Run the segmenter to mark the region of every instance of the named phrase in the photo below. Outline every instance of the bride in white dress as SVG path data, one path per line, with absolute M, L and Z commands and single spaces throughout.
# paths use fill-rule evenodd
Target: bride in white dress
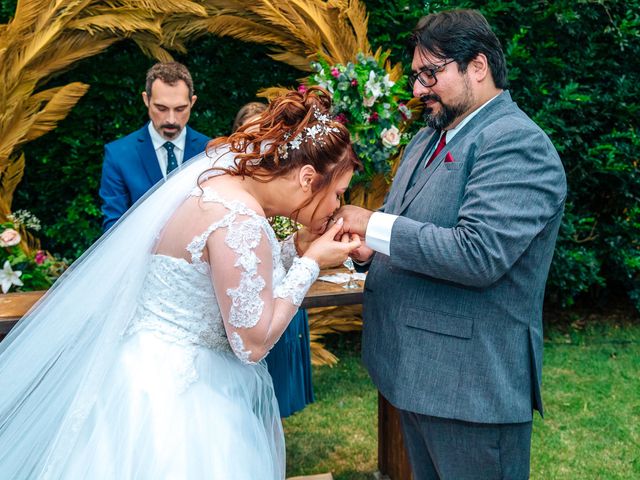
M 324 91 L 313 89 L 305 93 L 291 92 L 273 101 L 266 113 L 231 137 L 213 141 L 208 155 L 195 159 L 139 202 L 62 277 L 39 304 L 16 327 L 0 345 L 0 479 L 224 479 L 253 480 L 284 479 L 284 439 L 270 378 L 262 360 L 284 331 L 321 268 L 341 263 L 361 242 L 340 233 L 340 221 L 326 228 L 357 165 L 345 127 L 329 118 L 330 98 Z M 290 216 L 306 226 L 306 235 L 279 244 L 266 218 L 276 215 Z

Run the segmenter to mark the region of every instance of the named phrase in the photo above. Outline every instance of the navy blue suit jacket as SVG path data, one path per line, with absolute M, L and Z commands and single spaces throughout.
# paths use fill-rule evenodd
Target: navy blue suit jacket
M 148 129 L 148 122 L 143 128 L 106 145 L 101 179 L 100 194 L 102 201 L 102 211 L 104 216 L 103 229 L 106 231 L 141 197 L 154 185 L 164 178 L 162 174 Z M 187 126 L 184 161 L 187 161 L 205 150 L 209 138 L 203 135 Z

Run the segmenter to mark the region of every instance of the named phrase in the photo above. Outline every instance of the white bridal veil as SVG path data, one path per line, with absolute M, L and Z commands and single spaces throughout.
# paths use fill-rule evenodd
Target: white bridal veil
M 233 155 L 226 151 L 208 155 L 203 153 L 170 175 L 167 181 L 159 184 L 146 195 L 63 274 L 48 292 L 18 324 L 0 344 L 0 478 L 47 478 L 47 471 L 53 472 L 57 463 L 68 456 L 74 431 L 89 412 L 105 375 L 113 360 L 119 340 L 135 309 L 137 296 L 142 284 L 150 257 L 162 228 L 174 211 L 197 184 L 198 175 L 214 163 L 221 166 L 232 165 Z

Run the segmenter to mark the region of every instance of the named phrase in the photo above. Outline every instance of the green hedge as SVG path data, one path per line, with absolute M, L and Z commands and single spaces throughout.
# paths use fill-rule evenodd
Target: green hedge
M 548 286 L 548 299 L 563 306 L 587 294 L 606 299 L 609 294 L 625 291 L 640 309 L 640 217 L 638 159 L 640 140 L 638 133 L 640 78 L 637 60 L 640 56 L 640 0 L 506 1 L 460 1 L 364 0 L 370 14 L 370 40 L 375 47 L 391 48 L 393 60 L 409 64 L 404 48 L 407 36 L 422 14 L 457 7 L 478 8 L 486 15 L 502 42 L 507 56 L 512 97 L 550 136 L 559 151 L 568 174 L 569 199 Z M 59 83 L 78 79 L 91 84 L 92 89 L 56 131 L 27 146 L 27 175 L 16 196 L 15 208 L 28 208 L 43 220 L 45 247 L 71 258 L 78 256 L 100 233 L 98 188 L 103 144 L 140 127 L 146 116 L 140 97 L 146 69 L 152 62 L 140 54 L 133 45 L 121 43 L 100 56 L 80 63 L 74 70 L 55 80 Z M 191 44 L 189 57 L 181 58 L 192 70 L 199 99 L 190 125 L 212 136 L 228 132 L 234 112 L 260 88 L 273 85 L 295 85 L 299 72 L 265 58 L 266 49 L 226 39 L 207 38 Z M 4 2 L 0 14 L 6 17 L 11 10 Z

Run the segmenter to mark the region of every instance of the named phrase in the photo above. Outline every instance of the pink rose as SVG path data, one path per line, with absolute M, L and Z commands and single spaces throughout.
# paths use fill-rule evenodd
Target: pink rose
M 358 83 L 357 79 L 353 79 L 351 82 L 351 86 L 355 87 L 359 84 Z
M 385 147 L 391 148 L 399 145 L 400 141 L 400 132 L 397 127 L 393 126 L 387 129 L 382 129 L 381 136 L 382 142 Z
M 374 104 L 376 100 L 376 97 L 374 96 L 368 96 L 370 97 L 365 96 L 363 99 L 363 106 L 368 107 L 372 107 Z
M 338 69 L 334 67 L 332 68 L 331 69 L 331 75 L 337 78 L 340 76 L 340 73 Z
M 0 247 L 9 247 L 14 246 L 19 244 L 21 240 L 21 236 L 17 231 L 13 229 L 7 228 L 0 236 Z
M 303 94 L 307 91 L 307 87 L 303 84 L 300 84 L 297 89 L 299 93 Z
M 34 258 L 35 263 L 39 265 L 43 264 L 46 258 L 46 254 L 42 250 L 38 250 Z

